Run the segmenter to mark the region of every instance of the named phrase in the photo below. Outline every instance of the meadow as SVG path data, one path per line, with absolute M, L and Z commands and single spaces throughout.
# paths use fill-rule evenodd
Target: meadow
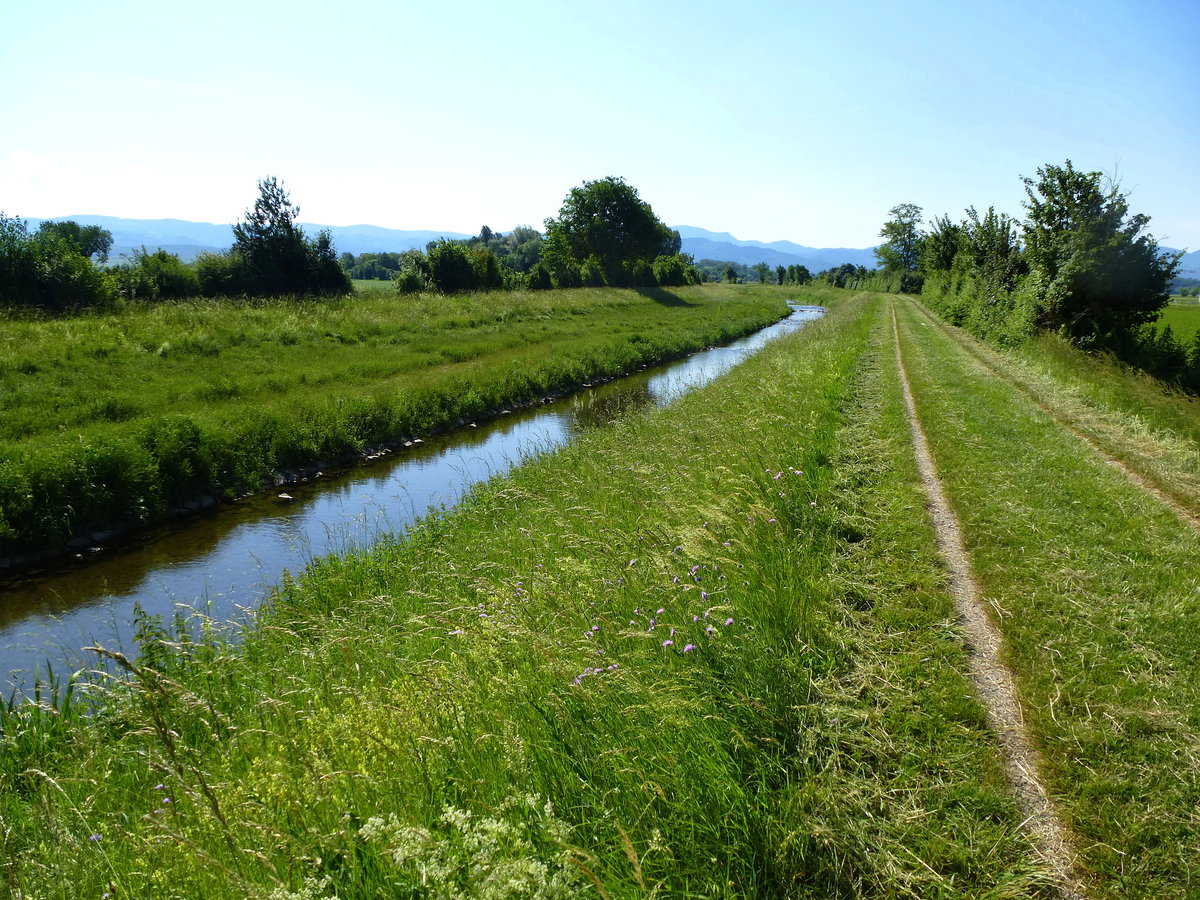
M 1053 339 L 1009 354 L 996 353 L 942 327 L 915 303 L 896 303 L 915 395 L 948 496 L 959 514 L 976 578 L 1008 643 L 1008 660 L 1017 677 L 1026 719 L 1045 757 L 1047 785 L 1062 807 L 1080 853 L 1079 871 L 1095 897 L 1190 897 L 1200 886 L 1200 818 L 1200 756 L 1196 754 L 1200 687 L 1195 668 L 1195 598 L 1200 595 L 1199 463 L 1195 440 L 1200 424 L 1200 405 L 1103 359 L 1091 358 Z M 1168 486 L 1165 503 L 1145 487 L 1157 483 Z M 1141 483 L 1109 461 L 1120 460 Z
M 93 533 L 152 522 L 205 498 L 238 496 L 284 480 L 301 469 L 325 468 L 367 452 L 559 392 L 592 379 L 608 377 L 749 333 L 787 314 L 779 289 L 739 290 L 713 286 L 637 291 L 603 289 L 399 297 L 392 291 L 361 291 L 343 300 L 166 303 L 55 319 L 9 317 L 1 323 L 6 339 L 0 351 L 0 558 L 65 546 L 73 537 L 91 543 Z
M 457 508 L 428 516 L 404 535 L 316 562 L 283 583 L 247 629 L 144 619 L 136 654 L 97 648 L 117 673 L 48 686 L 37 703 L 0 707 L 0 879 L 16 896 L 295 897 L 1053 897 L 1059 894 L 1005 779 L 1002 752 L 976 693 L 913 454 L 896 355 L 899 340 L 920 421 L 1014 679 L 1047 785 L 1078 853 L 1074 875 L 1086 897 L 1194 897 L 1200 885 L 1200 771 L 1195 606 L 1199 591 L 1195 436 L 1200 425 L 1196 402 L 1050 338 L 1001 352 L 944 325 L 912 298 L 807 287 L 799 297 L 830 312 L 670 407 L 635 413 L 479 487 Z M 1132 476 L 1180 485 L 1161 498 Z

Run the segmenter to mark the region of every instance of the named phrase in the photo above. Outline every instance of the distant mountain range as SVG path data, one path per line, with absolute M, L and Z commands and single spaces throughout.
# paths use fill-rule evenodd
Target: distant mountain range
M 673 226 L 680 233 L 682 252 L 690 254 L 697 260 L 708 259 L 754 265 L 762 261 L 773 267 L 803 264 L 813 273 L 840 266 L 846 263 L 874 269 L 877 262 L 872 248 L 812 248 L 786 241 L 765 242 L 749 240 L 740 240 L 726 232 L 714 232 L 691 226 Z
M 675 226 L 681 237 L 681 250 L 699 260 L 706 259 L 752 265 L 762 262 L 772 266 L 804 265 L 814 273 L 848 263 L 873 269 L 877 263 L 872 248 L 812 248 L 786 241 L 767 242 L 738 239 L 726 232 L 714 232 L 691 226 Z M 57 221 L 72 220 L 84 225 L 99 225 L 113 234 L 112 260 L 132 253 L 143 246 L 152 251 L 160 248 L 179 255 L 183 260 L 191 260 L 201 253 L 227 250 L 232 244 L 232 225 L 193 222 L 175 219 L 144 220 L 92 215 L 57 216 Z M 438 238 L 463 239 L 472 235 L 448 231 L 391 229 L 368 225 L 330 226 L 301 223 L 310 236 L 327 227 L 338 252 L 363 253 L 395 252 L 423 247 Z M 1200 250 L 1183 256 L 1180 275 L 1187 277 L 1200 277 Z M 27 219 L 30 229 L 36 229 L 42 219 Z
M 187 262 L 204 252 L 217 252 L 230 249 L 233 242 L 232 226 L 228 224 L 201 223 L 175 219 L 144 220 L 92 215 L 57 216 L 55 221 L 73 220 L 83 225 L 98 225 L 114 235 L 110 258 L 117 261 L 123 255 L 131 255 L 143 246 L 152 251 L 160 249 L 177 254 Z M 322 229 L 329 228 L 337 252 L 363 253 L 396 252 L 416 248 L 424 249 L 426 244 L 439 238 L 460 239 L 472 236 L 448 231 L 416 230 L 410 231 L 390 229 L 367 225 L 341 226 L 326 226 L 308 223 L 299 223 L 310 237 Z M 43 219 L 27 219 L 29 230 L 35 230 Z

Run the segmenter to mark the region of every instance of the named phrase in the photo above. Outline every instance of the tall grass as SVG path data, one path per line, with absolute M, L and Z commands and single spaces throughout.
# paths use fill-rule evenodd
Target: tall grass
M 148 627 L 123 679 L 109 686 L 90 720 L 72 726 L 50 764 L 30 755 L 11 769 L 43 773 L 5 784 L 4 876 L 12 889 L 45 896 L 442 897 L 1034 896 L 1039 887 L 977 705 L 967 697 L 958 645 L 947 636 L 948 608 L 906 447 L 894 429 L 902 414 L 878 364 L 883 323 L 878 302 L 860 296 L 670 408 L 637 415 L 479 488 L 464 504 L 368 551 L 323 560 L 284 585 L 237 647 Z
M 405 298 L 369 293 L 338 301 L 231 303 L 188 302 L 53 320 L 13 319 L 3 323 L 6 338 L 0 356 L 0 557 L 63 545 L 72 537 L 158 520 L 190 501 L 252 492 L 302 467 L 327 465 L 376 447 L 551 394 L 590 379 L 613 375 L 751 332 L 785 314 L 784 291 L 713 286 L 664 291 L 583 290 Z

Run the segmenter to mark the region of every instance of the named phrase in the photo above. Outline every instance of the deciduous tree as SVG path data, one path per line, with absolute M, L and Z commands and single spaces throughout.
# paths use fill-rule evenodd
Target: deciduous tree
M 919 227 L 922 220 L 922 208 L 909 202 L 893 207 L 888 214 L 892 217 L 881 228 L 880 236 L 887 239 L 873 251 L 886 273 L 900 276 L 900 292 L 917 292 L 920 288 L 920 279 L 917 274 L 923 240 L 923 235 Z
M 1129 215 L 1126 197 L 1116 184 L 1103 184 L 1101 172 L 1078 172 L 1069 159 L 1064 166 L 1048 165 L 1037 169 L 1037 179 L 1025 177 L 1027 219 L 1023 226 L 1026 257 L 1040 290 L 1040 326 L 1058 330 L 1082 345 L 1105 345 L 1138 326 L 1154 321 L 1169 299 L 1168 287 L 1178 268 L 1180 255 L 1162 255 L 1154 238 L 1144 230 L 1150 219 L 1144 215 Z
M 546 219 L 546 240 L 543 246 L 543 255 L 551 271 L 577 269 L 588 259 L 594 257 L 604 269 L 611 284 L 625 284 L 638 261 L 648 264 L 661 256 L 673 256 L 680 251 L 680 236 L 660 221 L 634 188 L 619 177 L 608 177 L 570 189 L 557 218 Z

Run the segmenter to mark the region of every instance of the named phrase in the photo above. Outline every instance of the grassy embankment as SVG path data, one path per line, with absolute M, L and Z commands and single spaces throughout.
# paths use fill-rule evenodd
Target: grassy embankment
M 427 520 L 399 541 L 327 561 L 285 586 L 237 647 L 146 637 L 131 685 L 87 692 L 100 708 L 89 720 L 26 709 L 6 715 L 0 800 L 3 882 L 35 896 L 276 897 L 620 897 L 1043 896 L 981 712 L 971 697 L 912 460 L 890 345 L 890 321 L 878 297 L 813 291 L 832 313 L 668 408 L 634 416 L 479 488 L 458 510 Z
M 1047 780 L 1076 836 L 1094 894 L 1106 897 L 1194 897 L 1200 890 L 1200 672 L 1197 666 L 1200 534 L 1031 403 L 1028 395 L 978 363 L 981 355 L 1066 420 L 1076 422 L 1131 467 L 1177 483 L 1176 503 L 1195 504 L 1197 403 L 1161 392 L 1153 383 L 1048 340 L 1018 353 L 1002 355 L 980 348 L 969 354 L 944 331 L 909 303 L 897 301 L 904 347 L 921 417 L 952 503 L 957 508 L 976 575 L 1005 635 L 1030 724 L 1047 758 Z
M 73 536 L 153 520 L 199 498 L 250 493 L 292 469 L 329 463 L 567 388 L 742 335 L 783 316 L 786 293 L 780 289 L 713 285 L 667 291 L 586 290 L 397 298 L 393 292 L 361 293 L 342 301 L 171 304 L 53 320 L 3 319 L 0 349 L 0 559 L 62 545 Z

